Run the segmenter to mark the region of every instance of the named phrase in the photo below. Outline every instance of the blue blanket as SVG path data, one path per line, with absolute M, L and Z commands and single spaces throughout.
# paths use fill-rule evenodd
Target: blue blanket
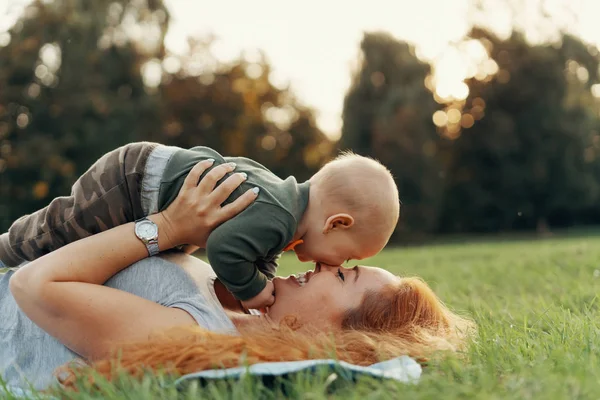
M 322 371 L 330 371 L 336 379 L 340 378 L 346 381 L 354 381 L 358 378 L 364 376 L 380 379 L 390 379 L 406 383 L 417 383 L 422 373 L 421 366 L 413 359 L 406 356 L 396 358 L 364 367 L 330 359 L 312 360 L 289 362 L 274 362 L 254 364 L 248 367 L 239 367 L 223 369 L 206 370 L 181 376 L 175 383 L 176 386 L 182 386 L 194 380 L 199 380 L 205 383 L 213 380 L 224 379 L 236 379 L 248 374 L 256 376 L 267 382 L 271 382 L 277 378 L 286 378 L 296 373 Z M 10 394 L 16 398 L 30 398 L 31 392 L 25 389 L 11 387 L 13 388 L 8 388 Z M 39 395 L 34 398 L 47 399 L 49 400 L 53 397 Z
M 362 375 L 382 379 L 392 379 L 400 382 L 415 383 L 419 380 L 422 370 L 420 365 L 413 359 L 407 356 L 403 356 L 364 367 L 351 364 L 346 362 L 329 359 L 283 362 L 258 363 L 247 367 L 239 367 L 224 369 L 207 370 L 185 375 L 178 379 L 175 384 L 179 385 L 191 380 L 201 380 L 205 381 L 218 379 L 237 378 L 247 374 L 269 378 L 286 377 L 299 372 L 311 372 L 320 369 L 326 369 L 346 380 L 353 381 Z

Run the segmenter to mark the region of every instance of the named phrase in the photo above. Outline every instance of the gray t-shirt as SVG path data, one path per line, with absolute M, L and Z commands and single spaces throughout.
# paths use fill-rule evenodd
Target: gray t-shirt
M 235 334 L 237 331 L 216 297 L 214 290 L 214 282 L 216 276 L 210 266 L 198 260 L 200 279 L 193 280 L 180 266 L 161 257 L 152 257 L 140 261 L 117 274 L 107 281 L 105 285 L 128 292 L 168 307 L 180 308 L 188 312 L 201 327 L 211 331 Z M 28 381 L 35 389 L 41 389 L 56 381 L 53 373 L 56 368 L 70 361 L 80 357 L 33 323 L 18 307 L 9 291 L 9 279 L 14 272 L 10 271 L 4 275 L 0 275 L 0 374 L 9 386 L 29 388 Z

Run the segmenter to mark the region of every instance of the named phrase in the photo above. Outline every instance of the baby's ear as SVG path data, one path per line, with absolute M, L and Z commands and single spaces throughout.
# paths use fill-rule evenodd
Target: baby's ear
M 344 213 L 340 213 L 331 216 L 326 220 L 323 229 L 323 233 L 326 234 L 331 231 L 335 229 L 347 229 L 354 225 L 354 219 L 351 215 Z

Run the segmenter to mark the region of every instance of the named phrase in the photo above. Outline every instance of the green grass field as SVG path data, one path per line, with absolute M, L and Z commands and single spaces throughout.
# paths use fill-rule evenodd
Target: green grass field
M 479 334 L 469 351 L 467 360 L 448 358 L 430 363 L 425 369 L 421 381 L 415 385 L 365 380 L 354 385 L 346 384 L 339 379 L 329 382 L 326 375 L 301 376 L 286 385 L 288 398 L 309 399 L 374 399 L 378 398 L 437 399 L 489 398 L 526 399 L 600 399 L 600 326 L 598 322 L 600 302 L 597 295 L 600 284 L 600 236 L 574 236 L 540 241 L 523 241 L 481 242 L 474 244 L 454 244 L 389 250 L 370 260 L 368 264 L 383 267 L 401 275 L 417 275 L 423 277 L 452 309 L 473 317 L 478 324 Z M 199 388 L 194 385 L 179 393 L 159 378 L 150 378 L 140 383 L 128 382 L 105 386 L 104 394 L 80 393 L 69 398 L 147 399 L 194 398 L 228 399 L 281 398 L 285 392 L 269 390 L 251 379 Z M 289 255 L 282 263 L 281 275 L 300 271 L 302 266 Z

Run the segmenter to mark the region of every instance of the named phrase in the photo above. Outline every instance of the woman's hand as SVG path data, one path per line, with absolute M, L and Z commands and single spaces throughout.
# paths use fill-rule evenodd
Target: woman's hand
M 258 192 L 258 188 L 250 189 L 232 203 L 222 207 L 220 206 L 247 177 L 244 173 L 231 174 L 222 184 L 215 188 L 217 182 L 236 168 L 232 163 L 222 164 L 214 168 L 200 181 L 202 174 L 213 165 L 214 161 L 206 160 L 197 164 L 189 173 L 176 199 L 159 215 L 163 220 L 162 226 L 165 230 L 165 236 L 168 242 L 164 248 L 161 244 L 161 249 L 177 246 L 183 244 L 189 244 L 204 248 L 209 235 L 214 228 L 242 211 L 256 199 Z

